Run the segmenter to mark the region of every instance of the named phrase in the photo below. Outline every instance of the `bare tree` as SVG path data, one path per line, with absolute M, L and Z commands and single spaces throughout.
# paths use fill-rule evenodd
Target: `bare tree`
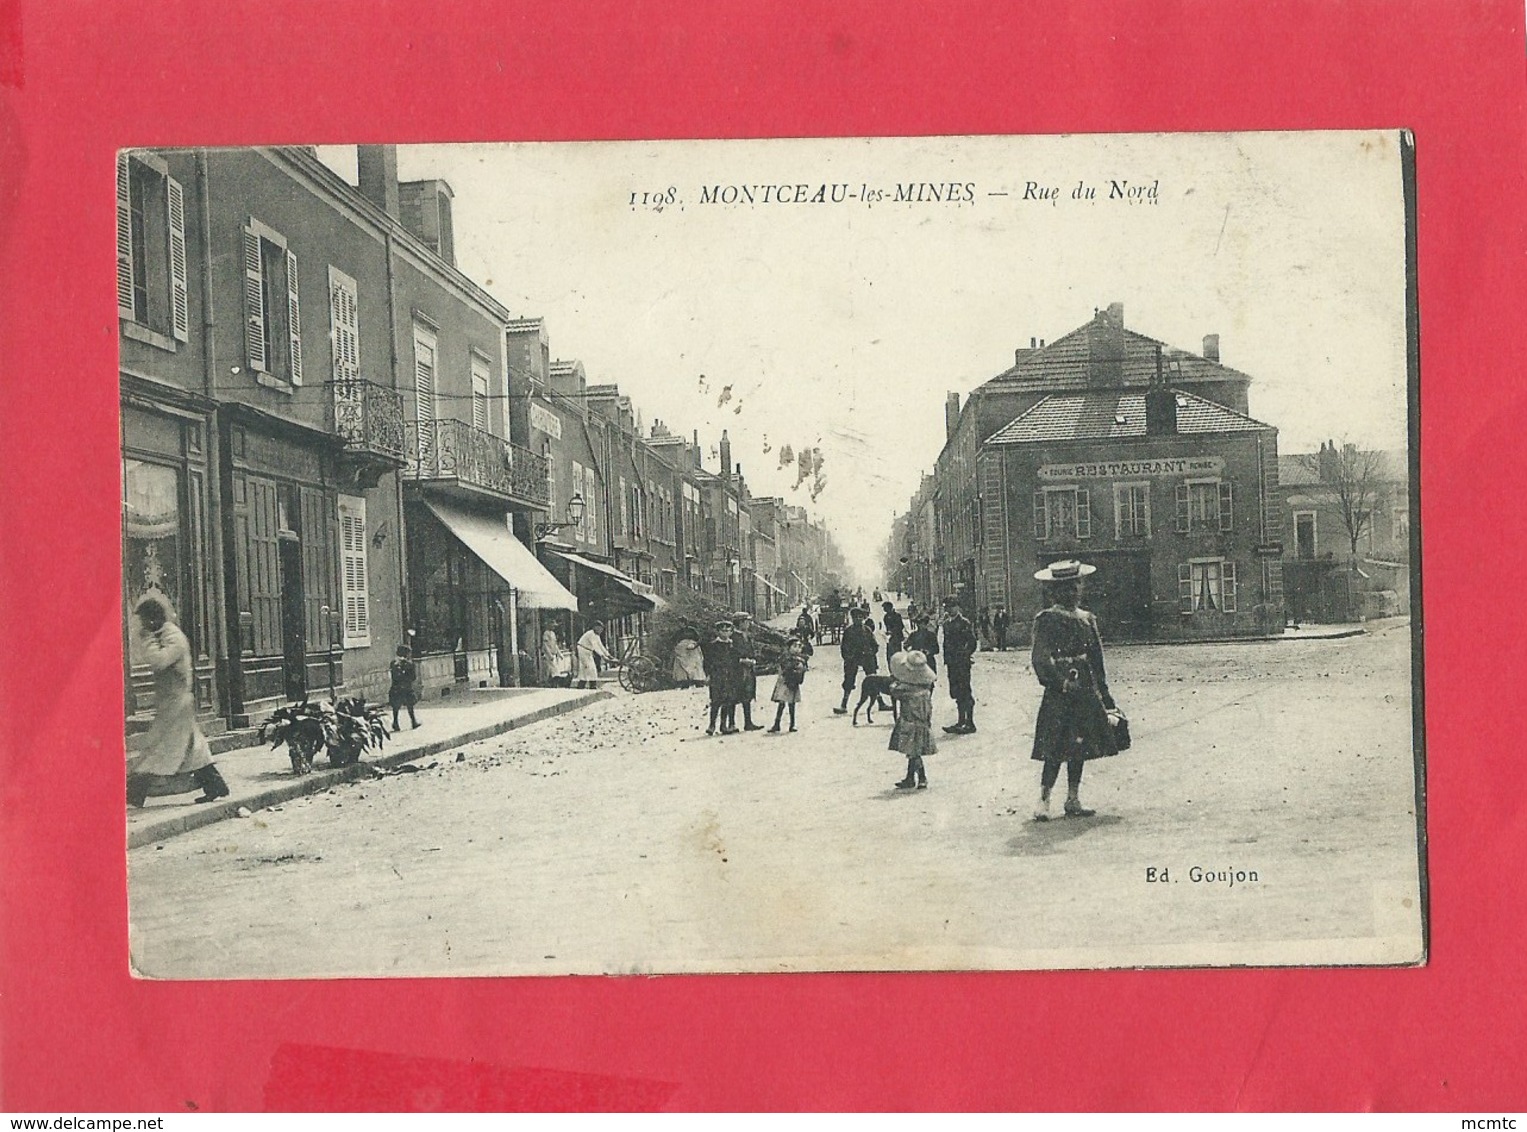
M 1339 519 L 1349 542 L 1350 561 L 1355 562 L 1360 541 L 1372 531 L 1380 487 L 1387 475 L 1383 452 L 1363 448 L 1343 437 L 1342 442 L 1327 441 L 1319 452 L 1299 455 L 1300 463 L 1314 474 L 1327 493 L 1324 507 Z

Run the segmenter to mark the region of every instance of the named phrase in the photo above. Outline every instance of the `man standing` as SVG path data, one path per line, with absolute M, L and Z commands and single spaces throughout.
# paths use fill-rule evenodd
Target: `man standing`
M 1010 615 L 1003 605 L 999 603 L 992 620 L 992 625 L 995 636 L 996 646 L 999 651 L 1005 651 L 1007 644 L 1007 635 L 1011 620 Z
M 843 631 L 840 647 L 844 673 L 842 685 L 843 697 L 840 706 L 834 709 L 835 714 L 847 714 L 849 698 L 855 689 L 860 668 L 866 676 L 876 674 L 878 667 L 878 646 L 872 631 L 866 625 L 866 611 L 856 606 L 850 610 L 852 624 Z
M 888 666 L 891 657 L 904 649 L 905 623 L 901 615 L 896 611 L 892 602 L 885 600 L 882 604 L 883 614 L 883 625 L 886 637 L 886 653 Z
M 973 628 L 960 606 L 955 605 L 944 625 L 944 647 L 950 695 L 959 710 L 956 724 L 943 728 L 949 734 L 967 734 L 976 732 L 973 716 L 974 701 L 971 686 L 971 672 L 974 654 L 977 650 L 977 639 Z
M 741 668 L 738 699 L 743 711 L 744 722 L 742 730 L 747 731 L 763 730 L 762 726 L 754 723 L 752 717 L 752 707 L 757 693 L 756 668 L 756 651 L 751 633 L 752 618 L 750 613 L 739 611 L 732 616 L 735 628 L 734 639 Z
M 939 647 L 937 635 L 932 627 L 930 615 L 926 612 L 918 612 L 913 619 L 915 628 L 905 642 L 905 649 L 923 652 L 931 670 L 936 672 Z

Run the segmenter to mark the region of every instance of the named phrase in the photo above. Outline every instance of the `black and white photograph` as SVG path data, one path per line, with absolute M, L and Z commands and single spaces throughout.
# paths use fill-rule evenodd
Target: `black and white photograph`
M 137 148 L 116 157 L 129 968 L 143 979 L 266 979 L 1423 964 L 1427 958 L 1414 222 L 1409 134 L 1371 131 Z

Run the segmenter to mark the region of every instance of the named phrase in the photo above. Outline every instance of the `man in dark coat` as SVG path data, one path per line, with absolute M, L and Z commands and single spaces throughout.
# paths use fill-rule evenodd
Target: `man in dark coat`
M 999 604 L 992 618 L 992 625 L 995 636 L 996 647 L 1000 651 L 1005 651 L 1007 644 L 1007 636 L 1011 621 L 1011 617 L 1005 607 Z
M 716 635 L 702 646 L 702 653 L 709 684 L 709 723 L 706 735 L 715 735 L 719 718 L 721 734 L 735 733 L 735 706 L 740 697 L 742 685 L 742 668 L 736 644 L 732 638 L 734 626 L 731 621 L 719 621 L 716 626 Z
M 906 650 L 916 650 L 924 653 L 930 668 L 936 673 L 939 648 L 937 635 L 932 626 L 930 616 L 925 612 L 919 612 L 914 619 L 914 629 L 905 642 Z
M 735 628 L 734 639 L 741 667 L 741 674 L 738 690 L 738 701 L 742 707 L 744 719 L 743 731 L 763 730 L 762 726 L 754 723 L 752 717 L 752 707 L 757 694 L 757 683 L 755 670 L 757 653 L 751 631 L 753 618 L 747 612 L 739 611 L 733 617 Z
M 882 606 L 884 614 L 883 625 L 886 636 L 886 653 L 888 666 L 891 657 L 896 653 L 902 651 L 904 647 L 905 623 L 901 615 L 896 611 L 892 602 L 886 600 Z
M 977 638 L 973 627 L 957 604 L 944 624 L 944 650 L 950 695 L 957 705 L 958 717 L 956 724 L 944 727 L 945 732 L 953 734 L 967 734 L 976 732 L 973 716 L 974 699 L 971 687 L 971 671 L 977 647 Z
M 850 610 L 852 624 L 843 631 L 840 646 L 844 674 L 842 683 L 843 697 L 840 706 L 834 710 L 835 714 L 847 714 L 849 698 L 855 689 L 860 669 L 868 676 L 878 672 L 878 646 L 873 633 L 866 625 L 866 614 L 862 608 L 855 607 Z

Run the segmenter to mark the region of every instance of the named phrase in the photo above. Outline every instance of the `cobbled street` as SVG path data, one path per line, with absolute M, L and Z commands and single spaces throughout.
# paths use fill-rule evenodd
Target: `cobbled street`
M 1096 817 L 1030 820 L 1040 766 L 1028 757 L 1039 693 L 1023 651 L 978 654 L 974 674 L 979 734 L 940 738 L 926 792 L 893 789 L 906 764 L 888 749 L 889 714 L 857 727 L 830 712 L 839 695 L 836 649 L 823 646 L 807 678 L 798 734 L 704 737 L 704 688 L 629 695 L 421 762 L 419 771 L 354 783 L 129 852 L 133 964 L 143 976 L 211 978 L 1056 967 L 1220 963 L 1403 962 L 1417 960 L 1420 916 L 1412 766 L 1409 626 L 1401 622 L 1346 640 L 1109 648 L 1110 682 L 1133 727 L 1133 749 L 1088 766 L 1082 797 Z M 935 693 L 935 725 L 955 718 L 943 681 Z M 769 676 L 760 680 L 759 720 L 772 723 Z M 1194 868 L 1232 879 L 1194 881 Z

